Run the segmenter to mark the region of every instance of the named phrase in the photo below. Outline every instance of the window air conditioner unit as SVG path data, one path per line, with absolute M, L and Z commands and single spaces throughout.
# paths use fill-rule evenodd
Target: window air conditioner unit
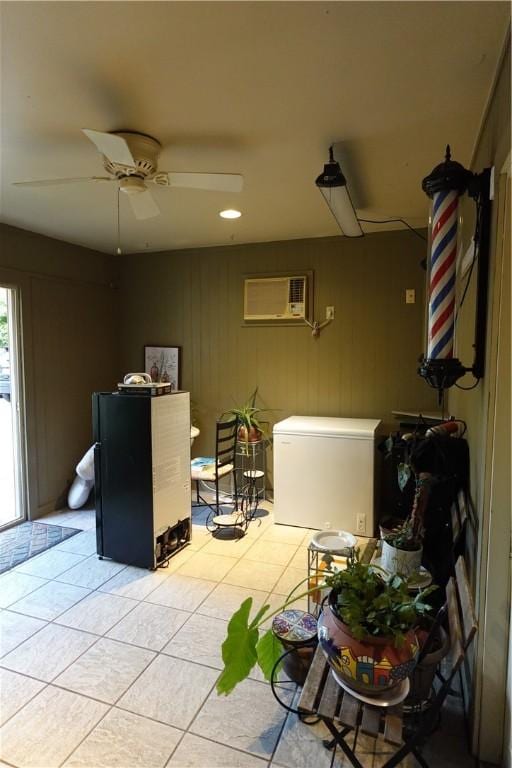
M 306 316 L 306 284 L 307 276 L 299 276 L 248 278 L 244 280 L 244 319 L 249 321 L 280 320 L 303 320 Z

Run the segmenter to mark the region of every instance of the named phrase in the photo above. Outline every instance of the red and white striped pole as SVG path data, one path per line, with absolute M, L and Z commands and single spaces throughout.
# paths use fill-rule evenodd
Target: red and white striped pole
M 433 198 L 433 214 L 430 257 L 429 306 L 427 358 L 431 360 L 453 358 L 455 306 L 455 291 L 457 236 L 458 194 L 457 190 L 444 190 L 436 193 Z
M 457 162 L 451 160 L 449 146 L 447 146 L 445 161 L 434 168 L 432 172 L 422 181 L 422 188 L 433 201 L 432 216 L 431 243 L 428 267 L 428 296 L 427 353 L 418 371 L 429 384 L 441 391 L 451 386 L 468 371 L 454 355 L 456 264 L 457 244 L 458 206 L 459 195 L 464 194 L 473 175 Z

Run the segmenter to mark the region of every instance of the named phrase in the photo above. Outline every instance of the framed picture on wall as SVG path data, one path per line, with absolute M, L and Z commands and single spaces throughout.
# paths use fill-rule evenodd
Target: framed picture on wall
M 165 383 L 170 382 L 172 391 L 181 389 L 181 347 L 175 346 L 144 346 L 144 371 L 151 376 L 152 381 Z

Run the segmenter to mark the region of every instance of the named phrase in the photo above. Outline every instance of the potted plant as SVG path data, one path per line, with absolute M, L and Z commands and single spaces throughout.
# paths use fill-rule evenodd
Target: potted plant
M 264 410 L 255 406 L 258 390 L 257 386 L 252 394 L 242 406 L 232 408 L 224 412 L 223 416 L 229 415 L 238 418 L 239 423 L 238 434 L 238 441 L 246 443 L 259 442 L 263 436 L 263 432 L 260 421 L 259 416 Z
M 431 693 L 436 670 L 441 660 L 448 654 L 450 646 L 449 636 L 442 626 L 438 626 L 431 635 L 432 625 L 432 619 L 425 619 L 416 633 L 420 647 L 420 653 L 428 641 L 428 647 L 423 657 L 416 665 L 410 679 L 411 685 L 406 704 L 412 707 L 424 706 L 428 703 Z
M 407 580 L 397 575 L 388 577 L 377 567 L 360 563 L 355 556 L 348 561 L 347 568 L 327 575 L 325 581 L 331 592 L 319 620 L 318 636 L 320 644 L 335 675 L 350 687 L 363 693 L 376 694 L 396 686 L 412 672 L 419 647 L 414 630 L 420 620 L 431 608 L 424 600 L 433 587 L 413 595 L 409 590 Z
M 325 606 L 319 621 L 319 642 L 334 672 L 345 676 L 343 656 L 345 648 L 364 644 L 366 656 L 378 664 L 386 657 L 395 673 L 386 675 L 386 686 L 377 674 L 378 686 L 367 684 L 363 676 L 364 690 L 382 690 L 400 681 L 399 674 L 407 675 L 411 670 L 418 647 L 413 628 L 430 608 L 423 600 L 433 587 L 412 597 L 407 588 L 407 581 L 398 576 L 388 580 L 382 572 L 374 566 L 360 563 L 356 555 L 348 560 L 346 570 L 337 570 L 334 565 L 331 572 L 326 572 L 325 585 L 331 588 L 329 606 Z M 247 598 L 233 615 L 228 625 L 228 633 L 222 647 L 224 668 L 216 686 L 219 694 L 228 694 L 249 675 L 253 667 L 258 664 L 267 680 L 283 652 L 283 647 L 270 629 L 262 633 L 262 625 L 297 600 L 318 589 L 317 584 L 297 594 L 307 578 L 297 585 L 283 604 L 269 614 L 270 606 L 264 605 L 250 622 L 252 598 Z M 337 627 L 338 623 L 344 625 L 343 644 L 337 642 L 341 637 Z
M 408 577 L 418 572 L 421 565 L 423 550 L 422 540 L 423 536 L 423 524 L 424 514 L 428 500 L 431 473 L 419 473 L 416 479 L 416 486 L 415 495 L 411 512 L 404 522 L 384 536 L 382 544 L 381 567 L 391 575 L 398 574 Z

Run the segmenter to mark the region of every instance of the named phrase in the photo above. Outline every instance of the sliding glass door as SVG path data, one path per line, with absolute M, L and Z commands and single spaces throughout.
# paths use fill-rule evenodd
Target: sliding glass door
M 23 439 L 21 401 L 20 395 L 22 383 L 21 370 L 21 355 L 19 309 L 19 293 L 15 287 L 0 284 L 0 529 L 9 526 L 25 519 L 25 505 L 23 457 Z

